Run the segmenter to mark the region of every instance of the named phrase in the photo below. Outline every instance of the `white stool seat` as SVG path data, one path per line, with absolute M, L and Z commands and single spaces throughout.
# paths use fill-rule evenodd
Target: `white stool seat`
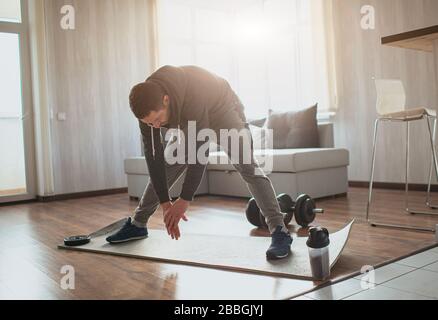
M 381 115 L 379 115 L 379 119 L 386 120 L 390 120 L 409 121 L 422 119 L 425 116 L 436 117 L 437 115 L 436 111 L 435 110 L 427 109 L 429 108 L 419 107 L 421 108 L 407 109 L 402 111 Z

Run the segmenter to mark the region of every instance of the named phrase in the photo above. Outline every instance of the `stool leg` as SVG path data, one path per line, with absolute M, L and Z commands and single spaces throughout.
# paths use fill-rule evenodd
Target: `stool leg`
M 432 133 L 429 120 L 429 117 L 425 117 L 427 123 L 429 135 L 429 139 L 431 144 L 433 162 L 435 165 L 435 169 L 438 169 L 437 165 L 435 149 L 433 136 Z M 433 215 L 438 215 L 438 213 L 429 211 L 421 211 L 413 210 L 409 209 L 408 204 L 408 187 L 406 184 L 406 198 L 405 196 L 406 204 L 406 211 L 411 214 Z M 407 150 L 407 162 L 409 159 L 409 143 L 408 141 Z M 438 177 L 438 170 L 436 170 L 436 173 Z M 408 174 L 408 169 L 406 170 L 407 174 Z M 430 188 L 429 186 L 428 189 Z
M 371 201 L 371 190 L 372 182 L 370 182 L 370 191 L 368 200 L 367 211 L 367 221 L 371 226 L 376 227 L 385 227 L 401 229 L 409 230 L 424 231 L 431 232 L 435 232 L 435 228 L 429 228 L 417 226 L 390 224 L 372 222 L 369 218 L 369 205 Z M 406 181 L 405 190 L 405 204 L 406 206 L 405 211 L 412 214 L 435 214 L 429 212 L 411 211 L 408 206 L 408 195 L 409 189 L 408 185 L 409 175 L 409 158 L 410 152 L 409 129 L 409 122 L 407 122 L 406 127 L 406 172 L 405 183 Z M 372 178 L 373 174 L 374 169 L 372 169 Z M 428 121 L 429 129 L 430 133 L 430 126 Z M 436 164 L 436 156 L 434 160 Z M 429 137 L 432 137 L 431 132 Z M 438 169 L 437 172 L 438 175 Z
M 436 166 L 436 164 L 434 160 L 434 154 L 432 154 L 431 159 L 429 172 L 429 176 L 427 192 L 426 205 L 432 209 L 438 209 L 438 206 L 436 205 L 431 204 L 430 199 L 431 185 L 432 175 L 432 171 L 434 166 L 434 162 Z M 433 146 L 435 146 L 436 138 L 436 130 L 437 118 L 434 118 L 433 132 L 432 134 L 433 142 Z M 436 176 L 438 179 L 438 171 L 436 167 L 435 166 L 435 170 L 437 174 Z M 429 122 L 429 117 L 427 117 L 427 121 Z M 432 152 L 434 152 L 433 150 L 432 148 Z M 436 154 L 435 152 L 435 156 L 436 158 Z
M 406 124 L 406 153 L 405 157 L 406 161 L 405 176 L 405 210 L 410 213 L 408 201 L 409 193 L 409 181 L 408 183 L 409 177 L 409 164 L 410 142 L 409 125 L 409 121 L 407 121 Z
M 372 191 L 374 175 L 375 164 L 376 152 L 377 137 L 378 131 L 379 119 L 376 119 L 374 129 L 373 147 L 372 156 L 372 161 L 370 178 L 369 189 L 369 190 L 366 213 L 366 218 L 367 222 L 371 224 L 371 222 L 369 216 L 369 212 L 370 206 L 372 199 Z

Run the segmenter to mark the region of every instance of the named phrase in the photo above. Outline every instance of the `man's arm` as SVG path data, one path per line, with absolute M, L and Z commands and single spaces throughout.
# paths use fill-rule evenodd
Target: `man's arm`
M 189 207 L 191 201 L 193 200 L 194 194 L 199 186 L 207 164 L 196 163 L 198 164 L 194 164 L 188 165 L 188 167 L 180 196 L 178 200 L 169 209 L 170 213 L 166 215 L 164 220 L 168 231 L 172 238 L 178 240 L 180 237 L 180 231 L 178 225 L 181 218 L 185 221 L 188 221 L 185 214 Z
M 201 147 L 205 144 L 210 144 L 210 140 L 208 139 L 205 141 L 195 141 L 196 145 L 196 163 L 188 164 L 185 178 L 180 196 L 181 199 L 188 201 L 192 201 L 197 190 L 200 184 L 208 162 L 209 148 L 206 149 L 205 153 L 206 159 L 198 159 L 198 152 Z M 196 124 L 198 131 L 209 127 L 209 121 L 208 110 L 204 107 L 197 108 L 196 117 L 197 115 Z M 194 151 L 189 149 L 190 142 L 186 141 L 186 159 L 188 159 L 189 151 Z
M 164 149 L 160 129 L 151 127 L 139 121 L 140 128 L 144 145 L 144 151 L 149 173 L 150 179 L 161 205 L 162 204 L 171 201 L 168 188 L 165 166 Z
M 198 164 L 190 164 L 187 169 L 185 178 L 180 196 L 184 200 L 189 201 L 193 201 L 194 195 L 198 188 L 201 182 L 204 173 L 206 168 L 206 164 L 196 163 Z
M 168 213 L 165 217 L 165 224 L 172 238 L 179 239 L 180 235 L 178 224 L 181 218 L 187 222 L 187 219 L 185 215 L 190 203 L 193 199 L 194 195 L 200 184 L 208 161 L 200 162 L 197 156 L 199 148 L 203 143 L 199 141 L 196 141 L 196 164 L 188 164 L 186 174 L 179 199 L 176 201 L 168 211 Z M 208 110 L 204 107 L 196 108 L 196 115 L 192 118 L 196 120 L 198 129 L 209 128 Z M 188 160 L 189 150 L 189 142 L 185 140 L 186 156 L 186 161 Z M 208 150 L 207 148 L 206 153 L 208 160 Z

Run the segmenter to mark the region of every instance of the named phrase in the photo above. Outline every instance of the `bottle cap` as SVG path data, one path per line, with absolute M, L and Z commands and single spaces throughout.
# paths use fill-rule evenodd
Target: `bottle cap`
M 309 231 L 309 237 L 306 243 L 308 247 L 316 249 L 322 248 L 328 246 L 330 242 L 329 237 L 329 233 L 327 229 L 322 227 L 311 227 Z

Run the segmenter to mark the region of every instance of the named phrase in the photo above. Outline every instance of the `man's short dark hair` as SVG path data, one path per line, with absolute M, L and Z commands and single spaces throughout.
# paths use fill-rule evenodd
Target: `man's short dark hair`
M 161 109 L 163 105 L 163 98 L 165 93 L 161 86 L 156 83 L 152 81 L 147 80 L 134 86 L 131 90 L 129 97 L 129 101 L 131 109 L 134 114 L 138 119 L 142 119 L 147 116 L 148 116 L 151 111 L 157 111 Z

